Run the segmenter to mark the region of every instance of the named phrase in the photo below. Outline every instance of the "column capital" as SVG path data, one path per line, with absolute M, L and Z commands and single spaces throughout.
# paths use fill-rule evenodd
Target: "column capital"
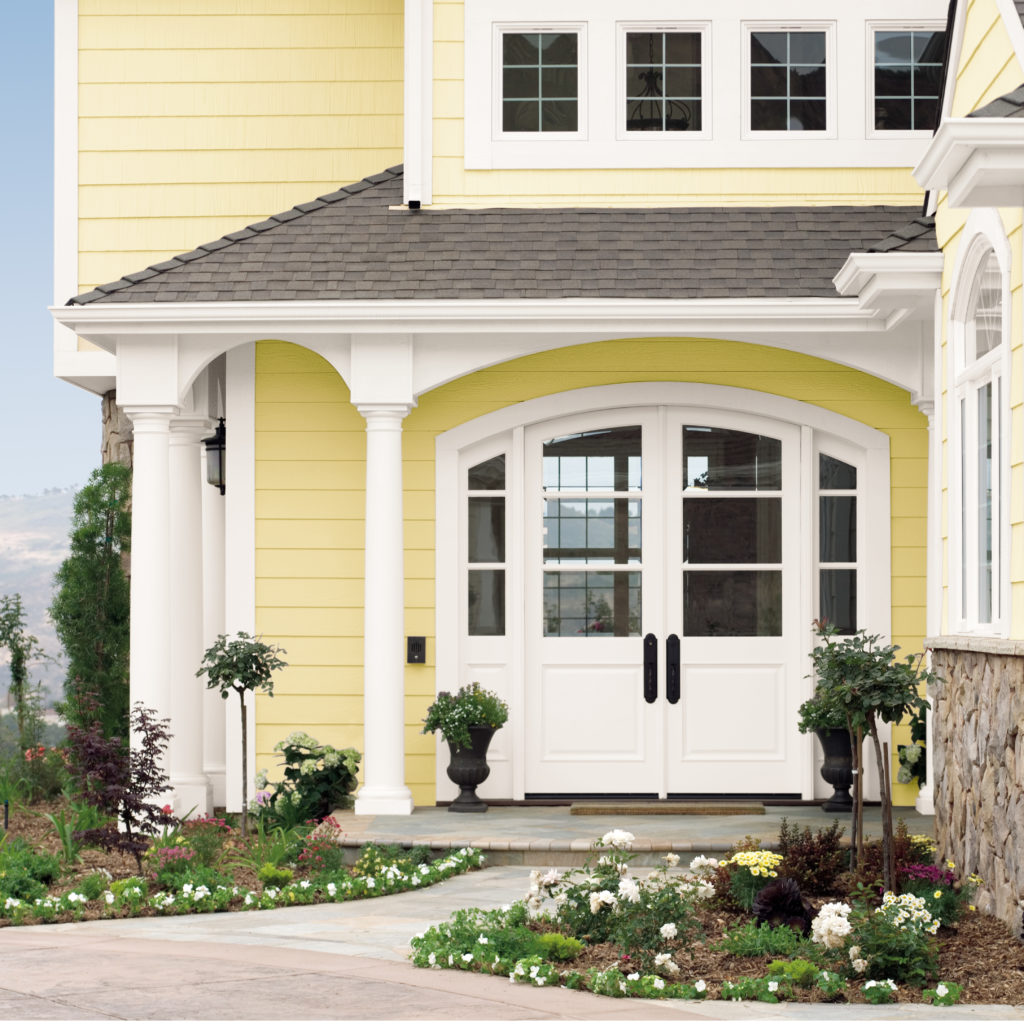
M 211 434 L 214 428 L 214 421 L 208 417 L 192 416 L 175 416 L 170 421 L 171 444 L 181 444 L 198 443 Z
M 179 406 L 165 405 L 145 405 L 139 406 L 127 405 L 122 407 L 122 411 L 132 422 L 135 431 L 145 430 L 155 428 L 161 431 L 180 411 Z
M 367 420 L 367 429 L 386 427 L 395 424 L 400 426 L 401 422 L 411 411 L 415 404 L 410 403 L 360 403 L 356 405 L 357 411 Z

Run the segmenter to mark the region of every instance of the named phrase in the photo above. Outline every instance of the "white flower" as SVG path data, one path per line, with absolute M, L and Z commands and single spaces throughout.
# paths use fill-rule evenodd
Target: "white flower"
M 337 887 L 334 882 L 329 882 L 327 886 L 327 890 L 328 894 L 331 898 L 335 898 L 337 891 Z
M 821 944 L 830 949 L 839 948 L 843 943 L 844 937 L 852 932 L 852 926 L 848 920 L 851 910 L 850 906 L 844 903 L 826 903 L 820 910 L 812 923 L 812 941 Z
M 560 881 L 560 874 L 556 869 L 552 868 L 540 879 L 540 884 L 545 887 L 550 887 L 556 884 Z
M 635 837 L 632 833 L 618 829 L 613 829 L 603 836 L 601 841 L 604 846 L 610 846 L 615 849 L 628 850 Z
M 659 978 L 654 978 L 653 983 L 654 988 L 660 990 L 664 988 L 665 984 L 663 980 Z
M 115 901 L 115 897 L 113 892 L 109 891 L 104 892 L 103 897 L 107 905 L 112 905 Z
M 640 977 L 639 973 L 634 973 L 627 975 L 627 980 L 633 981 L 637 981 Z
M 859 974 L 864 973 L 868 966 L 868 962 L 864 959 L 854 959 L 852 962 L 852 966 L 855 972 Z
M 473 958 L 473 953 L 466 953 L 462 955 L 462 960 L 467 963 L 472 962 Z
M 591 893 L 589 898 L 591 913 L 597 914 L 605 904 L 614 908 L 618 901 L 616 896 L 607 890 L 602 890 L 598 892 Z
M 944 983 L 940 982 L 936 987 L 935 992 L 938 997 L 945 997 L 948 993 L 948 987 Z
M 694 985 L 694 989 L 698 992 L 702 992 L 706 991 L 707 987 L 706 983 L 703 979 L 699 979 Z
M 620 879 L 618 890 L 621 897 L 631 903 L 638 903 L 641 897 L 639 887 L 634 880 L 627 878 Z
M 689 867 L 690 871 L 696 873 L 703 873 L 715 870 L 719 867 L 719 862 L 716 858 L 711 858 L 700 855 L 691 860 Z
M 677 937 L 678 931 L 676 924 L 672 922 L 669 922 L 662 925 L 660 929 L 661 936 L 666 940 L 670 940 Z
M 437 960 L 435 952 L 431 952 L 428 957 L 428 962 L 431 967 L 436 966 Z
M 778 988 L 778 981 L 768 981 L 768 991 L 774 993 Z
M 485 946 L 489 942 L 488 938 L 484 935 L 480 934 L 477 941 L 480 944 L 484 944 Z

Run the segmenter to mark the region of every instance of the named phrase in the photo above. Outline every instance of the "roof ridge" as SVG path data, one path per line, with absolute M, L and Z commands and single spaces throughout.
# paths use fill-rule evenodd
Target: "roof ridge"
M 335 204 L 374 187 L 401 177 L 404 173 L 402 164 L 398 164 L 348 185 L 255 223 L 229 233 L 216 240 L 200 245 L 194 249 L 120 278 L 115 281 L 97 286 L 88 292 L 73 297 L 67 301 L 66 305 L 84 305 L 129 286 L 186 265 L 208 254 L 225 249 L 239 242 L 300 218 L 312 212 Z

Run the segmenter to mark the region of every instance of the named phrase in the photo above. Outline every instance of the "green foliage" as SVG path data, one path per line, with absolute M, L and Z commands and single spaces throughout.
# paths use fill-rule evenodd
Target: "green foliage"
M 959 1002 L 962 992 L 962 986 L 954 982 L 940 982 L 932 989 L 925 989 L 922 993 L 923 1002 L 938 1006 L 950 1006 Z
M 818 960 L 819 952 L 815 944 L 787 926 L 772 928 L 766 924 L 759 925 L 749 922 L 725 934 L 718 948 L 739 957 L 790 957 L 798 955 L 814 960 Z
M 827 1002 L 837 1001 L 842 997 L 847 984 L 845 978 L 835 971 L 822 970 L 818 975 L 815 981 L 815 985 L 822 993 Z
M 43 654 L 37 638 L 27 632 L 25 616 L 20 594 L 0 596 L 0 649 L 8 650 L 10 675 L 9 696 L 17 725 L 20 750 L 25 752 L 39 743 L 42 731 L 41 698 L 38 689 L 31 686 L 28 668 L 30 662 Z
M 81 843 L 75 837 L 77 823 L 73 815 L 69 820 L 62 809 L 58 814 L 45 813 L 44 817 L 50 822 L 61 843 L 61 855 L 66 864 L 71 864 L 81 859 L 80 855 Z
M 94 471 L 86 485 L 75 495 L 69 554 L 55 576 L 56 593 L 49 611 L 68 660 L 63 715 L 67 721 L 84 727 L 91 723 L 87 714 L 97 714 L 105 737 L 128 735 L 129 584 L 123 569 L 123 560 L 130 548 L 130 468 L 111 462 Z M 83 692 L 99 697 L 88 713 L 79 703 Z
M 537 942 L 542 951 L 542 956 L 549 960 L 564 962 L 575 959 L 584 949 L 584 944 L 577 939 L 556 932 L 537 934 Z
M 295 829 L 287 830 L 280 827 L 269 827 L 261 820 L 257 820 L 254 832 L 247 836 L 245 848 L 235 855 L 232 864 L 248 867 L 257 872 L 265 864 L 278 866 L 290 860 L 301 838 Z
M 264 886 L 270 886 L 279 887 L 287 884 L 293 879 L 294 873 L 291 869 L 277 866 L 270 863 L 264 863 L 260 868 L 257 874 L 260 881 Z
M 288 827 L 311 820 L 324 818 L 337 808 L 348 808 L 353 804 L 351 795 L 358 783 L 358 770 L 361 754 L 353 748 L 338 750 L 303 732 L 294 732 L 275 745 L 274 751 L 283 755 L 283 780 L 267 784 L 265 773 L 260 773 L 257 780 L 256 808 L 271 821 Z
M 24 900 L 33 900 L 44 895 L 48 886 L 55 882 L 60 876 L 60 863 L 56 856 L 37 851 L 21 837 L 11 837 L 7 834 L 0 838 L 0 899 L 14 898 Z
M 442 690 L 428 709 L 422 732 L 426 733 L 440 731 L 444 739 L 455 747 L 467 748 L 471 746 L 470 726 L 487 726 L 498 729 L 508 720 L 508 705 L 493 692 L 481 688 L 477 681 L 469 685 L 461 687 L 454 695 Z
M 89 900 L 98 900 L 107 889 L 110 881 L 106 874 L 99 872 L 94 872 L 78 880 L 75 884 L 75 891 L 85 896 Z
M 794 879 L 805 893 L 832 893 L 838 875 L 846 869 L 847 855 L 839 844 L 844 831 L 837 819 L 829 826 L 819 829 L 812 834 L 810 827 L 804 827 L 802 831 L 783 817 L 780 826 L 778 848 L 783 857 L 779 871 L 781 875 Z
M 802 958 L 798 958 L 791 960 L 775 960 L 768 965 L 767 972 L 769 977 L 776 977 L 784 979 L 794 985 L 804 988 L 811 988 L 820 977 L 821 971 L 816 964 Z
M 734 982 L 725 980 L 722 985 L 721 998 L 725 1000 L 753 1000 L 770 1003 L 776 1003 L 790 995 L 790 987 L 788 982 L 770 978 L 755 978 L 741 977 Z
M 867 978 L 878 980 L 890 979 L 920 986 L 935 977 L 938 969 L 937 945 L 931 930 L 934 926 L 929 914 L 916 908 L 913 902 L 915 898 L 908 894 L 898 897 L 888 892 L 881 908 L 873 908 L 860 901 L 851 919 L 853 933 L 850 939 L 850 956 L 852 961 L 859 961 Z
M 894 981 L 890 979 L 872 979 L 861 985 L 860 990 L 868 1003 L 874 1005 L 884 1005 L 894 1001 L 897 993 L 897 987 Z
M 230 835 L 231 830 L 224 819 L 208 816 L 197 818 L 189 818 L 181 824 L 180 833 L 184 840 L 195 853 L 196 862 L 205 866 L 215 866 L 219 860 L 226 841 Z
M 546 986 L 558 987 L 560 980 L 559 971 L 538 954 L 517 961 L 509 976 L 512 982 L 521 982 L 540 987 Z
M 324 819 L 318 825 L 299 840 L 297 856 L 297 864 L 314 876 L 338 873 L 344 869 L 345 861 L 345 848 L 340 844 L 345 834 L 336 819 L 332 816 Z M 367 844 L 368 848 L 374 844 Z
M 221 697 L 226 700 L 232 692 L 237 693 L 240 700 L 241 730 L 242 805 L 242 835 L 248 834 L 248 819 L 247 712 L 245 698 L 247 693 L 261 691 L 273 697 L 273 672 L 287 665 L 277 655 L 287 653 L 275 645 L 265 643 L 259 638 L 240 631 L 233 640 L 221 634 L 206 652 L 195 676 L 207 678 L 207 688 L 219 690 Z

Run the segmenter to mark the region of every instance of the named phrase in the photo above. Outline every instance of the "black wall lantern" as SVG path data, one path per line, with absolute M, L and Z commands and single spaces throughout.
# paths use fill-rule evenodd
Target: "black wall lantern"
M 207 456 L 207 482 L 219 488 L 221 494 L 225 495 L 225 440 L 226 434 L 224 417 L 219 419 L 214 435 L 204 439 Z

